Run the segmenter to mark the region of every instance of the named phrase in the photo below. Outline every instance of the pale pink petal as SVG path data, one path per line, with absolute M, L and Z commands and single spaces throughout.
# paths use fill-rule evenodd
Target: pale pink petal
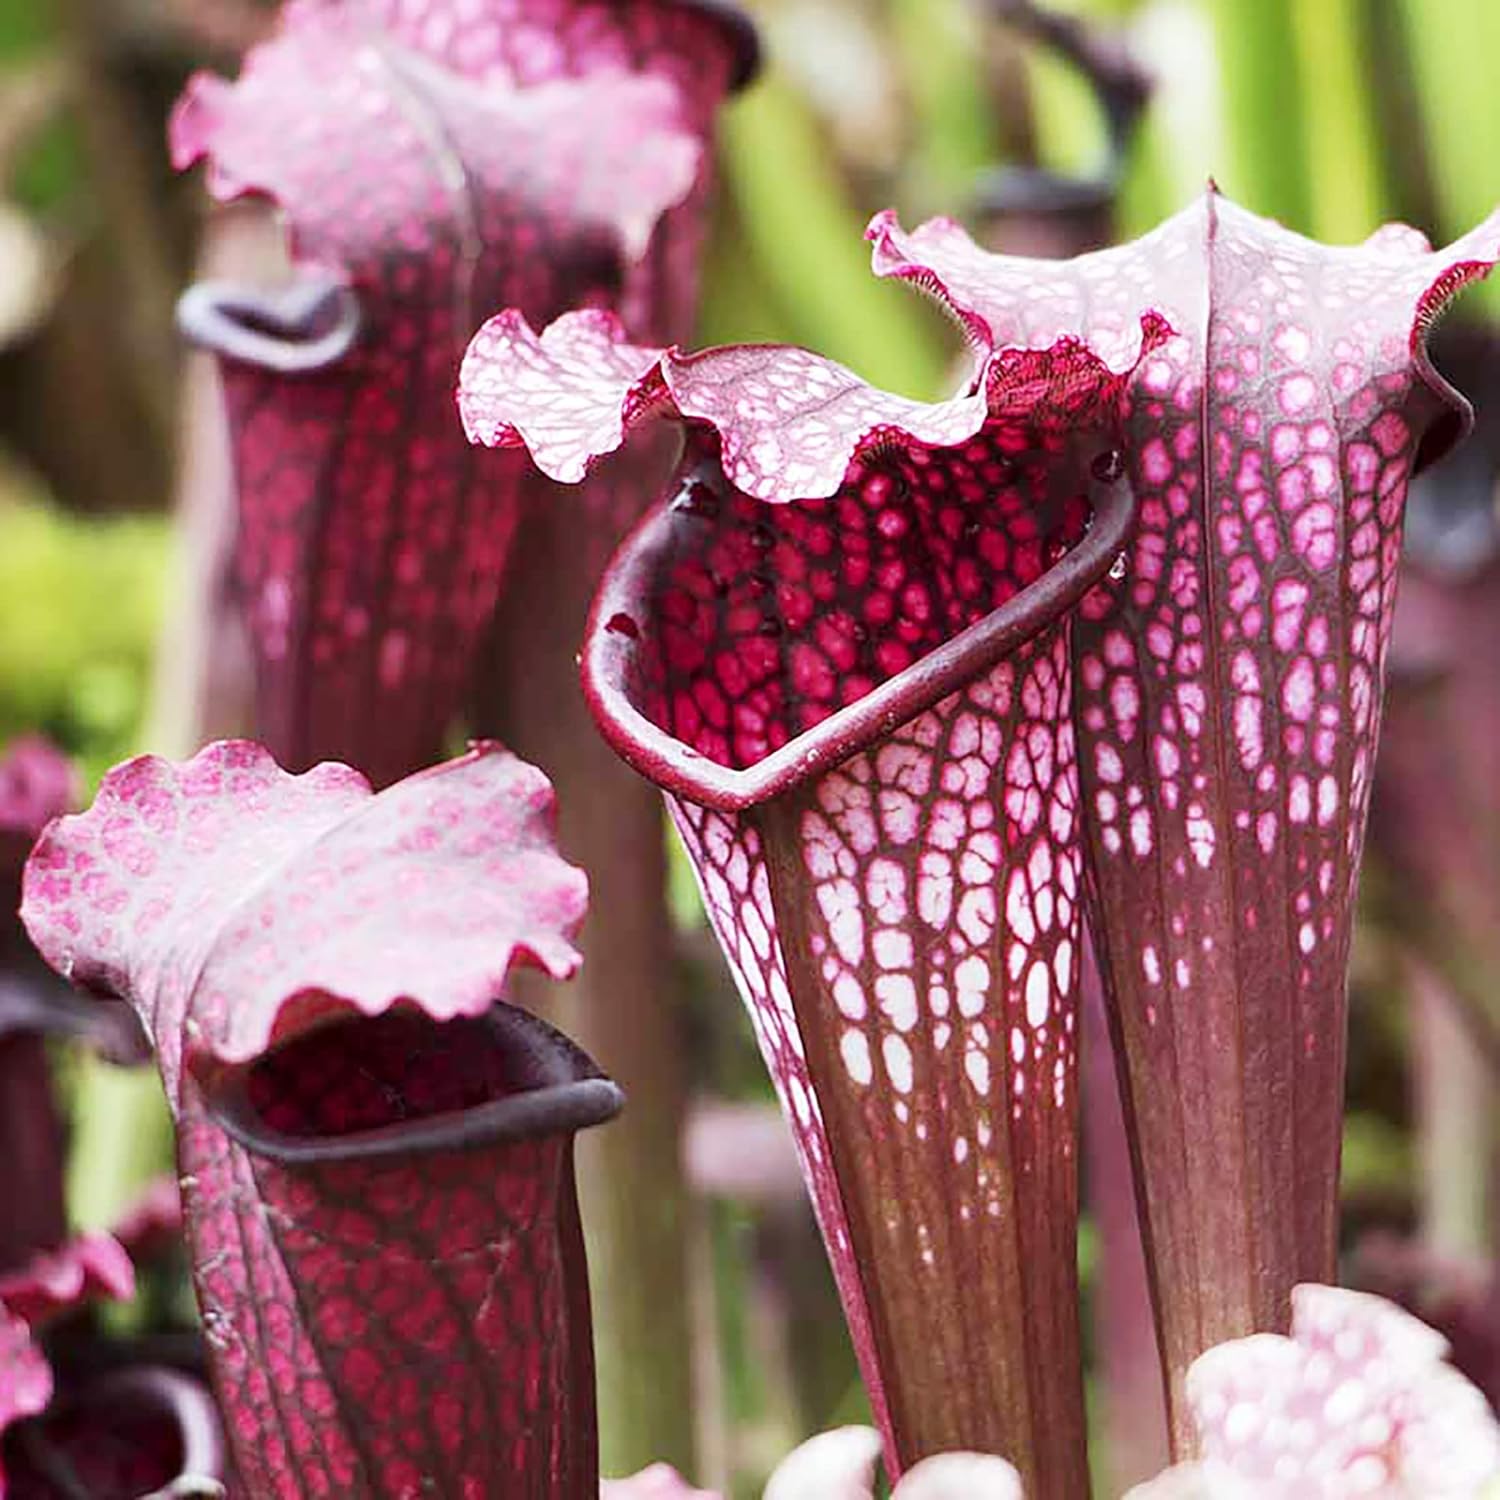
M 933 1456 L 919 1463 L 905 1474 L 894 1490 L 892 1500 L 1023 1500 L 1023 1492 L 1019 1475 L 1013 1466 L 1002 1458 L 990 1455 L 953 1452 Z
M 1449 1355 L 1449 1345 L 1442 1335 L 1399 1306 L 1377 1295 L 1319 1284 L 1303 1284 L 1293 1290 L 1292 1338 L 1301 1348 L 1322 1353 L 1335 1362 L 1340 1374 L 1357 1374 L 1383 1385 L 1402 1378 L 1415 1367 L 1435 1365 Z
M 720 1500 L 716 1493 L 695 1488 L 685 1480 L 670 1465 L 658 1463 L 634 1475 L 622 1479 L 601 1481 L 601 1500 Z
M 763 1500 L 873 1500 L 876 1466 L 881 1454 L 881 1437 L 872 1427 L 847 1426 L 816 1435 L 799 1446 L 778 1465 L 765 1490 Z
M 1244 1488 L 1231 1478 L 1227 1486 L 1211 1486 L 1205 1465 L 1197 1463 L 1187 1463 L 1174 1466 L 1152 1479 L 1134 1487 L 1126 1493 L 1123 1500 L 1238 1500 Z

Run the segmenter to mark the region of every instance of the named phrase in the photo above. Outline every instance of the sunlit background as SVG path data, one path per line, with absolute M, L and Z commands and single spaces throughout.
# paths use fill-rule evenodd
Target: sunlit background
M 872 211 L 894 204 L 908 223 L 937 212 L 958 216 L 997 245 L 1053 253 L 1141 233 L 1214 181 L 1238 202 L 1324 240 L 1360 240 L 1387 218 L 1404 218 L 1444 241 L 1483 216 L 1500 196 L 1500 4 L 1471 0 L 1076 0 L 1056 8 L 1085 21 L 1104 85 L 1001 0 L 758 0 L 769 62 L 762 80 L 724 113 L 720 187 L 701 323 L 704 340 L 771 339 L 806 344 L 897 390 L 933 395 L 952 366 L 956 336 L 934 309 L 869 275 L 862 229 Z M 199 182 L 172 174 L 163 149 L 166 112 L 192 68 L 225 68 L 269 25 L 275 9 L 256 0 L 0 0 L 0 744 L 23 731 L 43 732 L 76 757 L 87 779 L 138 748 L 183 753 L 196 733 L 195 590 L 181 562 L 202 541 L 174 517 L 218 452 L 211 402 L 192 400 L 171 318 L 174 299 L 198 262 L 206 209 Z M 773 1117 L 718 1107 L 762 1101 L 761 1071 L 687 893 L 678 893 L 684 950 L 696 982 L 685 1023 L 707 1112 L 694 1139 L 703 1191 L 693 1215 L 700 1477 L 751 1494 L 772 1460 L 804 1433 L 860 1411 L 852 1363 L 808 1217 L 783 1177 L 731 1182 L 721 1160 L 780 1130 Z M 1480 1042 L 1500 1036 L 1500 976 L 1469 954 L 1466 990 L 1412 938 L 1424 894 L 1376 851 L 1356 965 L 1345 1191 L 1346 1250 L 1366 1267 L 1419 1242 L 1436 1296 L 1485 1275 L 1495 1240 L 1493 1087 Z M 154 1080 L 79 1061 L 69 1074 L 75 1121 L 71 1208 L 81 1224 L 104 1224 L 169 1151 Z M 1499 286 L 1467 296 L 1457 317 L 1478 324 L 1500 312 Z M 1476 337 L 1465 378 L 1482 393 L 1500 366 Z M 1493 515 L 1493 464 L 1481 446 L 1474 484 Z M 1084 1265 L 1093 1287 L 1094 1237 L 1085 1231 Z M 1500 661 L 1500 640 L 1474 644 Z

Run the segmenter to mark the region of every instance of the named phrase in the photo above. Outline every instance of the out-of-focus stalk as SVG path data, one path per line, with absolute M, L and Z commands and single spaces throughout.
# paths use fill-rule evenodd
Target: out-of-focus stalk
M 171 1126 L 165 1100 L 153 1069 L 122 1069 L 88 1054 L 79 1060 L 72 1097 L 70 1150 L 67 1163 L 66 1194 L 71 1218 L 85 1229 L 109 1227 L 171 1159 Z
M 1439 974 L 1418 954 L 1408 948 L 1403 959 L 1413 1016 L 1413 1082 L 1417 1129 L 1420 1230 L 1425 1248 L 1444 1256 L 1486 1256 L 1493 1247 L 1490 1203 L 1495 1157 L 1495 1078 L 1489 1060 L 1475 1047 L 1459 1005 Z
M 1398 0 L 1404 46 L 1417 82 L 1421 129 L 1428 143 L 1428 165 L 1444 231 L 1460 223 L 1482 206 L 1494 186 L 1492 144 L 1500 133 L 1500 93 L 1495 89 L 1493 59 L 1500 54 L 1500 8 L 1464 0 Z M 1476 304 L 1492 315 L 1500 308 L 1500 284 L 1480 289 Z
M 1305 102 L 1299 86 L 1294 22 L 1297 0 L 1260 0 L 1249 6 L 1238 0 L 1212 0 L 1222 90 L 1228 116 L 1230 153 L 1220 185 L 1255 211 L 1304 232 L 1308 231 L 1313 196 L 1305 159 Z
M 1395 619 L 1387 732 L 1377 774 L 1373 827 L 1395 878 L 1381 914 L 1402 944 L 1414 1039 L 1412 1062 L 1424 1250 L 1440 1256 L 1482 1255 L 1491 1242 L 1488 1207 L 1495 1164 L 1494 1079 L 1500 1053 L 1500 796 L 1500 670 L 1474 643 L 1491 639 L 1500 620 L 1500 519 L 1494 511 L 1494 484 L 1500 468 L 1500 430 L 1490 406 L 1500 390 L 1500 367 L 1494 338 L 1458 324 L 1439 333 L 1434 354 L 1439 368 L 1474 391 L 1480 417 L 1471 443 L 1414 486 L 1405 539 L 1406 573 Z
M 212 354 L 190 349 L 185 355 L 177 428 L 177 469 L 174 499 L 176 546 L 173 585 L 158 642 L 145 742 L 152 752 L 185 757 L 206 740 L 242 731 L 250 723 L 253 671 L 231 579 L 236 507 L 233 459 L 218 370 Z M 197 270 L 203 279 L 230 279 L 269 290 L 288 284 L 292 273 L 279 220 L 263 201 L 221 206 L 205 223 Z
M 993 161 L 996 148 L 993 112 L 985 88 L 983 50 L 978 32 L 981 20 L 972 7 L 954 0 L 897 0 L 889 9 L 893 36 L 903 67 L 915 128 L 914 160 L 907 166 L 926 206 L 941 212 L 969 187 L 975 174 Z
M 1119 229 L 1123 239 L 1139 235 L 1164 218 L 1200 189 L 1203 181 L 1228 161 L 1226 103 L 1216 84 L 1217 64 L 1216 37 L 1210 17 L 1191 0 L 1158 0 L 1136 12 L 1128 37 L 1132 52 L 1152 81 L 1152 101 L 1122 176 L 1118 205 Z
M 860 235 L 861 220 L 819 144 L 818 126 L 810 111 L 786 85 L 771 77 L 760 83 L 723 121 L 722 146 L 726 189 L 735 199 L 753 254 L 793 325 L 795 338 L 852 367 L 873 383 L 914 395 L 929 396 L 943 386 L 948 360 L 939 322 L 925 309 L 870 281 Z
M 523 981 L 517 991 L 610 1068 L 633 1102 L 617 1129 L 586 1134 L 577 1144 L 577 1168 L 593 1295 L 600 1312 L 595 1348 L 599 1384 L 602 1471 L 627 1474 L 659 1459 L 690 1472 L 695 1467 L 686 1196 L 678 1164 L 686 1085 L 679 999 L 674 992 L 673 938 L 665 899 L 665 839 L 658 796 L 602 742 L 574 685 L 575 658 L 588 604 L 613 535 L 603 526 L 580 527 L 577 495 L 558 492 L 549 506 L 533 505 L 517 537 L 528 574 L 547 588 L 512 586 L 504 597 L 494 639 L 505 660 L 493 663 L 484 727 L 542 766 L 569 795 L 560 812 L 560 846 L 588 870 L 594 899 L 579 938 L 588 963 L 567 989 Z M 593 481 L 590 499 L 600 499 L 600 481 Z M 628 507 L 629 479 L 618 485 Z
M 1388 195 L 1373 114 L 1377 96 L 1370 89 L 1370 53 L 1366 7 L 1353 0 L 1321 0 L 1316 4 L 1292 5 L 1290 13 L 1304 133 L 1303 158 L 1308 181 L 1317 187 L 1308 193 L 1305 231 L 1330 242 L 1343 243 L 1362 239 L 1371 226 L 1389 217 Z

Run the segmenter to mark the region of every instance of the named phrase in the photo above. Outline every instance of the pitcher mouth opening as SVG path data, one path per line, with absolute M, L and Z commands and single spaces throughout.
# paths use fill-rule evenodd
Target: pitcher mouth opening
M 113 1464 L 126 1465 L 137 1483 L 149 1485 L 153 1494 L 223 1496 L 224 1442 L 218 1411 L 205 1385 L 178 1370 L 154 1365 L 137 1365 L 110 1372 L 62 1392 L 44 1416 L 8 1430 L 5 1444 L 10 1465 L 46 1479 L 58 1494 L 81 1495 L 96 1493 L 87 1480 Z
M 359 297 L 352 287 L 325 272 L 305 270 L 288 286 L 273 290 L 222 280 L 206 280 L 188 287 L 178 300 L 176 315 L 179 330 L 191 344 L 235 361 L 287 375 L 308 375 L 329 369 L 340 362 L 358 340 L 363 320 Z
M 211 1114 L 231 1138 L 259 1157 L 291 1165 L 386 1158 L 567 1136 L 615 1117 L 624 1103 L 623 1093 L 579 1048 L 545 1022 L 508 1004 L 498 1003 L 482 1016 L 437 1022 L 415 1007 L 401 1006 L 375 1017 L 343 1015 L 275 1046 L 258 1059 L 220 1070 L 207 1086 Z
M 600 730 L 623 759 L 665 791 L 705 807 L 736 812 L 779 795 L 866 749 L 983 673 L 1064 614 L 1107 574 L 1130 540 L 1136 509 L 1117 451 L 1098 441 L 1066 466 L 1073 479 L 1042 506 L 1006 505 L 974 478 L 968 500 L 937 509 L 879 508 L 883 457 L 877 447 L 863 472 L 861 496 L 844 489 L 828 500 L 768 505 L 729 486 L 701 435 L 690 433 L 676 494 L 649 513 L 614 555 L 595 598 L 580 660 L 585 697 Z M 787 604 L 788 570 L 776 567 L 778 555 L 795 547 L 818 553 L 863 579 L 879 574 L 879 557 L 840 551 L 841 530 L 852 517 L 873 536 L 915 524 L 932 526 L 941 562 L 928 545 L 921 564 L 931 575 L 915 608 L 928 617 L 902 639 L 871 640 L 815 588 L 802 591 L 795 611 Z M 732 644 L 732 681 L 757 673 L 782 685 L 770 691 L 783 721 L 767 728 L 764 692 L 755 707 L 723 705 L 700 660 L 682 666 L 685 620 L 708 614 L 717 640 L 688 645 L 687 655 Z M 790 704 L 800 679 L 837 683 L 837 693 L 820 705 Z M 832 640 L 834 651 L 846 671 L 813 650 L 816 639 Z M 758 621 L 748 612 L 759 589 L 770 606 Z M 764 573 L 743 565 L 759 550 L 771 560 Z M 1002 512 L 1016 530 L 999 536 Z M 943 449 L 921 456 L 937 468 Z M 933 615 L 933 600 L 941 594 L 945 610 Z

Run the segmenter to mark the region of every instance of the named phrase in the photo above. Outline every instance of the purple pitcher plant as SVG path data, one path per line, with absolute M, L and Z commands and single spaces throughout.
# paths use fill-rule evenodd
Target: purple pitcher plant
M 1413 487 L 1392 649 L 1392 686 L 1372 810 L 1372 837 L 1377 851 L 1401 882 L 1402 901 L 1383 904 L 1382 916 L 1433 965 L 1491 1065 L 1500 1067 L 1500 1007 L 1492 999 L 1500 972 L 1500 675 L 1489 652 L 1474 647 L 1500 630 L 1500 517 L 1493 498 L 1500 467 L 1500 426 L 1491 403 L 1500 396 L 1500 344 L 1475 329 L 1456 328 L 1438 338 L 1442 364 L 1487 400 L 1475 436 L 1457 455 Z
M 47 1344 L 96 1301 L 129 1298 L 136 1287 L 131 1260 L 121 1242 L 106 1233 L 80 1236 L 0 1276 L 0 1497 L 23 1500 L 68 1500 L 85 1495 L 92 1500 L 128 1500 L 172 1494 L 217 1494 L 226 1469 L 220 1420 L 208 1390 L 189 1373 L 152 1363 L 92 1361 L 73 1352 L 70 1365 L 54 1366 Z
M 0 756 L 0 1138 L 7 1144 L 0 1179 L 8 1209 L 0 1219 L 0 1275 L 26 1262 L 32 1255 L 57 1248 L 66 1236 L 66 1217 L 63 1191 L 65 1142 L 48 1053 L 48 1041 L 79 1040 L 115 1062 L 139 1061 L 145 1054 L 139 1027 L 124 1007 L 108 1008 L 83 1002 L 40 961 L 17 919 L 22 869 L 34 839 L 52 818 L 70 808 L 77 791 L 75 771 L 63 753 L 38 736 L 14 740 Z
M 440 0 L 415 6 L 292 0 L 275 37 L 251 51 L 236 84 L 203 74 L 192 80 L 171 122 L 175 164 L 207 160 L 213 196 L 269 198 L 285 221 L 295 278 L 281 289 L 203 282 L 184 295 L 179 318 L 188 337 L 220 354 L 240 513 L 233 568 L 257 663 L 257 730 L 279 758 L 299 770 L 325 756 L 344 757 L 382 785 L 440 757 L 495 601 L 520 507 L 520 466 L 477 459 L 451 422 L 451 388 L 466 338 L 487 311 L 514 302 L 541 317 L 583 300 L 628 306 L 643 321 L 691 290 L 683 265 L 696 252 L 706 182 L 704 141 L 716 102 L 746 59 L 750 33 L 727 12 L 664 0 L 503 0 L 467 7 Z
M 181 318 L 191 337 L 219 351 L 240 497 L 234 568 L 260 678 L 253 732 L 294 770 L 327 755 L 352 762 L 382 785 L 437 758 L 457 717 L 544 765 L 564 796 L 563 843 L 589 868 L 600 897 L 579 943 L 592 962 L 555 1018 L 613 1065 L 640 1102 L 622 1127 L 583 1154 L 598 1293 L 610 1310 L 600 1348 L 610 1383 L 640 1401 L 623 1418 L 643 1436 L 632 1454 L 691 1459 L 686 1312 L 645 1280 L 675 1289 L 686 1275 L 681 1184 L 666 1173 L 686 1094 L 668 997 L 674 984 L 659 806 L 594 738 L 577 691 L 573 657 L 597 577 L 614 544 L 656 491 L 658 455 L 557 505 L 553 487 L 516 456 L 476 454 L 453 421 L 452 392 L 464 343 L 484 316 L 510 303 L 543 320 L 578 302 L 615 308 L 639 337 L 684 338 L 694 312 L 712 176 L 709 142 L 719 106 L 756 68 L 755 29 L 732 6 L 707 0 L 377 0 L 373 5 L 304 0 L 285 11 L 280 37 L 253 52 L 235 85 L 202 77 L 191 85 L 172 128 L 176 160 L 207 159 L 216 196 L 262 193 L 280 206 L 298 269 L 294 286 L 272 297 L 248 287 L 200 285 L 185 296 Z M 642 1216 L 636 1201 L 649 1176 L 661 1211 Z
M 617 322 L 582 311 L 536 335 L 516 312 L 489 323 L 465 359 L 459 405 L 476 441 L 527 448 L 543 473 L 576 483 L 646 415 L 664 410 L 685 428 L 678 477 L 609 567 L 584 645 L 584 685 L 605 738 L 665 791 L 798 1138 L 893 1473 L 944 1447 L 1004 1451 L 1042 1494 L 1082 1493 L 1073 1290 L 1075 980 L 1084 895 L 1107 981 L 1179 1453 L 1197 1449 L 1182 1384 L 1195 1356 L 1229 1338 L 1288 1327 L 1292 1286 L 1333 1276 L 1348 948 L 1408 475 L 1462 435 L 1468 408 L 1426 362 L 1425 332 L 1450 296 L 1500 254 L 1500 218 L 1438 253 L 1400 225 L 1350 249 L 1320 247 L 1209 193 L 1136 244 L 1055 264 L 986 254 L 946 219 L 906 234 L 889 214 L 871 224 L 876 269 L 937 295 L 974 344 L 973 375 L 951 401 L 928 407 L 872 392 L 848 372 L 799 352 L 745 346 L 691 355 L 629 345 Z
M 63 1188 L 64 1135 L 46 1052 L 47 1035 L 69 1027 L 78 1011 L 67 992 L 36 958 L 16 918 L 22 869 L 33 840 L 50 819 L 70 806 L 75 792 L 74 773 L 65 756 L 40 738 L 16 740 L 0 758 L 0 965 L 0 1136 L 7 1144 L 4 1170 L 5 1198 L 11 1206 L 0 1225 L 0 1273 L 12 1269 L 38 1251 L 55 1248 L 64 1238 L 66 1224 Z
M 1140 524 L 1125 569 L 1085 602 L 1074 621 L 1074 720 L 1088 854 L 1091 924 L 1109 992 L 1178 1451 L 1195 1447 L 1181 1388 L 1188 1365 L 1205 1347 L 1258 1330 L 1285 1329 L 1293 1284 L 1333 1279 L 1350 927 L 1380 714 L 1407 479 L 1463 435 L 1470 409 L 1426 360 L 1426 333 L 1448 300 L 1500 255 L 1500 215 L 1438 253 L 1406 226 L 1388 226 L 1359 247 L 1325 248 L 1237 208 L 1214 192 L 1137 243 L 1053 265 L 986 254 L 948 220 L 905 233 L 889 215 L 872 225 L 876 269 L 931 290 L 980 338 L 1035 344 L 1070 330 L 1109 359 L 1146 306 L 1164 315 L 1177 335 L 1143 360 L 1130 385 L 1127 459 Z
M 1078 601 L 1118 558 L 1132 520 L 1116 444 L 1129 360 L 1114 371 L 1070 338 L 1042 351 L 988 351 L 969 389 L 933 407 L 872 391 L 845 370 L 797 350 L 743 347 L 690 356 L 627 345 L 617 320 L 589 312 L 567 315 L 538 337 L 516 313 L 492 321 L 465 361 L 460 402 L 470 434 L 485 442 L 526 443 L 544 473 L 573 482 L 657 407 L 682 421 L 686 441 L 670 501 L 643 521 L 605 577 L 584 651 L 585 690 L 610 742 L 665 789 L 799 1145 L 893 1474 L 927 1453 L 966 1445 L 1006 1453 L 1047 1493 L 1075 1493 L 1085 1483 L 1076 1268 L 1075 1004 L 1081 913 L 1081 845 L 1073 783 L 1065 606 Z M 1148 317 L 1136 340 L 1147 349 L 1166 331 Z
M 572 1133 L 617 1111 L 620 1091 L 557 1031 L 499 1001 L 520 962 L 565 978 L 578 963 L 570 938 L 585 910 L 586 879 L 554 852 L 552 791 L 541 774 L 491 745 L 374 794 L 357 771 L 330 763 L 293 777 L 257 745 L 223 741 L 179 766 L 147 756 L 110 772 L 89 812 L 51 825 L 28 862 L 23 916 L 44 957 L 85 989 L 129 999 L 150 1032 L 173 1114 L 194 1278 L 216 1386 L 239 1478 L 250 1496 L 399 1496 L 436 1484 L 441 1493 L 594 1500 L 598 1488 L 587 1280 L 571 1166 Z
M 19 1257 L 10 1253 L 0 1270 L 0 1500 L 126 1500 L 168 1494 L 217 1494 L 226 1469 L 222 1427 L 212 1396 L 195 1371 L 165 1363 L 149 1339 L 112 1341 L 99 1337 L 88 1316 L 97 1303 L 129 1300 L 137 1290 L 136 1267 L 152 1258 L 159 1230 L 173 1228 L 157 1203 L 138 1204 L 112 1232 L 92 1232 L 63 1237 Z M 36 1225 L 23 1193 L 61 1200 L 61 1180 L 54 1189 L 36 1177 L 13 1184 L 6 1217 L 14 1223 Z

